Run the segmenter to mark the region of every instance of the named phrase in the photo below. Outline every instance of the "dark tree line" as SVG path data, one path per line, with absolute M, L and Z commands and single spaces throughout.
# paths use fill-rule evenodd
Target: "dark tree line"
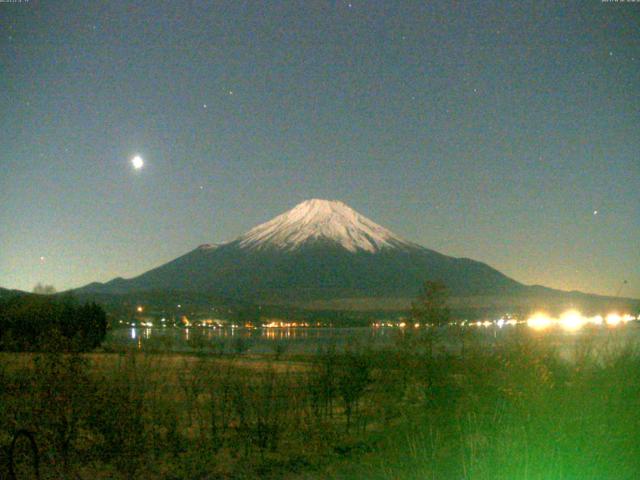
M 71 297 L 55 298 L 36 295 L 24 295 L 13 297 L 0 301 L 0 351 L 33 351 L 42 350 L 87 351 L 98 347 L 106 335 L 107 322 L 104 310 L 95 303 L 79 304 Z

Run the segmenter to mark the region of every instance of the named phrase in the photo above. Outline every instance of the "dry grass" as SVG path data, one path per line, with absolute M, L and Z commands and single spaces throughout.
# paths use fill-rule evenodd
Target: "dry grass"
M 6 445 L 17 428 L 34 430 L 43 454 L 43 478 L 75 477 L 168 479 L 173 478 L 283 478 L 460 479 L 478 480 L 511 479 L 636 478 L 640 472 L 640 354 L 632 347 L 600 354 L 584 347 L 571 364 L 534 339 L 520 338 L 489 351 L 469 342 L 465 356 L 431 356 L 419 337 L 383 351 L 355 350 L 341 354 L 331 351 L 297 360 L 258 356 L 221 357 L 138 352 L 71 355 L 0 354 L 0 444 Z

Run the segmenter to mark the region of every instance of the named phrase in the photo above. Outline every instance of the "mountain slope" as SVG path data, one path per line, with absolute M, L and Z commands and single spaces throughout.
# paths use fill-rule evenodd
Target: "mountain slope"
M 414 296 L 425 279 L 442 280 L 455 295 L 475 295 L 494 294 L 520 291 L 524 286 L 485 264 L 468 259 L 449 257 L 407 241 L 340 202 L 313 199 L 302 203 L 285 213 L 252 229 L 232 242 L 220 245 L 204 245 L 168 263 L 129 280 L 115 279 L 105 284 L 91 284 L 81 290 L 109 293 L 156 290 L 205 291 L 227 296 L 262 301 L 302 300 L 365 297 Z

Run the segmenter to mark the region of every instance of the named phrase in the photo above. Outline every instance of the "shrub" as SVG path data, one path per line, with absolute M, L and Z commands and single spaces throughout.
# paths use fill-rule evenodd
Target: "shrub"
M 79 305 L 69 297 L 61 299 L 34 295 L 12 297 L 0 303 L 0 350 L 9 351 L 31 351 L 55 349 L 65 351 L 89 351 L 100 345 L 106 334 L 107 321 L 105 311 L 95 303 Z

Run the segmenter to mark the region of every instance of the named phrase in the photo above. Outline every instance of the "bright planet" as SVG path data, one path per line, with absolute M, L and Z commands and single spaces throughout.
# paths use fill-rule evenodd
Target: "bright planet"
M 133 166 L 135 170 L 141 170 L 144 165 L 144 161 L 141 156 L 137 155 L 131 159 L 132 166 Z

